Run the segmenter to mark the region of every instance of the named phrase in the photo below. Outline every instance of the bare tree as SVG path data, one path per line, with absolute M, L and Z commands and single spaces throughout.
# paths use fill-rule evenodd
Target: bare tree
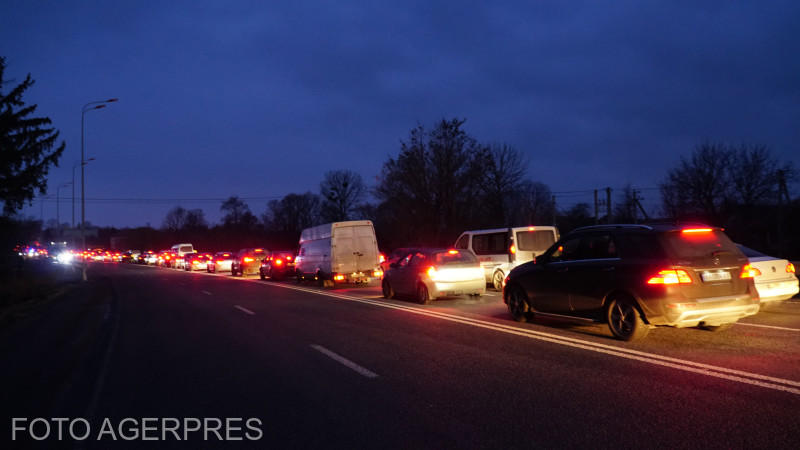
M 187 212 L 184 208 L 180 206 L 176 206 L 168 212 L 162 224 L 162 228 L 171 231 L 176 231 L 180 230 L 184 228 L 186 224 L 186 218 Z
M 487 216 L 495 220 L 497 225 L 503 225 L 509 223 L 512 208 L 516 206 L 511 203 L 515 200 L 515 194 L 521 190 L 524 177 L 527 166 L 520 152 L 506 144 L 490 146 L 488 163 L 484 168 L 484 199 L 482 203 L 485 207 Z
M 258 224 L 258 220 L 252 213 L 248 205 L 236 196 L 232 196 L 223 202 L 220 209 L 225 214 L 222 219 L 223 226 L 243 229 L 252 229 Z
M 701 216 L 718 221 L 722 219 L 723 208 L 729 201 L 731 197 L 731 180 L 729 167 L 732 160 L 732 152 L 725 144 L 713 143 L 704 143 L 696 148 L 689 159 L 682 158 L 678 166 L 669 171 L 666 179 L 660 186 L 662 201 L 669 215 L 676 218 L 695 216 Z
M 208 224 L 205 218 L 203 209 L 196 209 L 186 210 L 184 228 L 190 230 L 203 230 L 208 228 Z
M 362 200 L 366 192 L 366 188 L 360 175 L 354 172 L 347 170 L 328 171 L 320 185 L 320 193 L 323 200 L 321 207 L 321 212 L 323 219 L 328 222 L 332 222 L 349 220 L 353 218 L 353 212 Z
M 318 221 L 320 205 L 321 202 L 319 196 L 310 192 L 303 194 L 289 194 L 285 196 L 280 200 L 271 200 L 268 204 L 267 211 L 262 217 L 264 224 L 267 229 L 272 231 L 293 232 L 299 232 L 306 228 L 315 225 Z
M 742 145 L 736 149 L 731 151 L 730 177 L 732 182 L 733 200 L 744 207 L 751 207 L 759 203 L 763 204 L 772 203 L 777 196 L 779 180 L 779 172 L 783 171 L 784 174 L 794 174 L 794 170 L 790 163 L 780 164 L 771 154 L 770 149 L 762 145 Z
M 522 224 L 537 225 L 551 224 L 552 222 L 554 213 L 553 208 L 552 193 L 549 187 L 545 183 L 529 180 L 521 182 L 516 194 L 512 196 L 509 209 L 508 225 L 518 225 Z

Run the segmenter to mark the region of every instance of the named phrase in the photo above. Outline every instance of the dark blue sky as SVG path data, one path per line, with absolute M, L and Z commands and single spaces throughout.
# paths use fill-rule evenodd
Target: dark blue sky
M 247 197 L 254 214 L 263 213 L 268 198 L 309 190 L 316 192 L 325 170 L 353 169 L 372 185 L 384 161 L 399 152 L 399 143 L 417 123 L 428 125 L 441 118 L 467 118 L 466 130 L 482 142 L 508 143 L 527 155 L 529 176 L 557 192 L 621 186 L 656 187 L 670 167 L 702 140 L 767 144 L 780 159 L 800 165 L 800 3 L 793 1 L 755 2 L 506 2 L 502 5 L 467 2 L 203 2 L 38 2 L 6 0 L 0 18 L 0 54 L 7 57 L 6 79 L 21 80 L 29 71 L 36 81 L 25 100 L 39 105 L 38 114 L 50 116 L 68 146 L 60 166 L 50 172 L 51 195 L 57 184 L 71 180 L 72 166 L 80 157 L 80 106 L 90 101 L 118 96 L 120 102 L 86 115 L 86 151 L 97 159 L 87 167 L 87 198 L 148 199 Z M 103 225 L 160 225 L 165 213 L 179 202 L 99 201 L 87 202 L 87 220 Z M 219 220 L 218 201 L 180 201 L 185 208 L 202 207 L 211 221 Z M 560 195 L 561 206 L 592 200 L 589 195 Z M 643 192 L 650 209 L 659 202 L 656 190 Z M 44 202 L 44 220 L 55 217 L 55 202 Z M 62 202 L 61 221 L 70 221 L 69 201 Z M 39 217 L 41 207 L 36 203 L 23 213 Z

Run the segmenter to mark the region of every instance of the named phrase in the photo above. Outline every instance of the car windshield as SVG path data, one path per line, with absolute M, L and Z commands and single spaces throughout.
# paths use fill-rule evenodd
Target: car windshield
M 478 260 L 472 253 L 465 251 L 450 250 L 448 251 L 444 251 L 436 252 L 431 255 L 433 260 L 436 265 L 465 264 L 470 264 L 474 263 L 477 264 Z

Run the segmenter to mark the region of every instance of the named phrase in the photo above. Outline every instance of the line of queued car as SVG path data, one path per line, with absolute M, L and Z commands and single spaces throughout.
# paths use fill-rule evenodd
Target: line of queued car
M 371 221 L 351 221 L 314 227 L 303 231 L 298 251 L 270 251 L 262 247 L 212 253 L 196 252 L 191 244 L 177 244 L 168 250 L 110 254 L 111 261 L 128 261 L 192 271 L 201 269 L 211 273 L 229 272 L 233 276 L 259 275 L 262 280 L 282 280 L 292 276 L 326 286 L 341 283 L 378 281 L 384 298 L 408 297 L 424 304 L 440 297 L 484 295 L 487 285 L 499 290 L 513 320 L 522 322 L 538 316 L 606 324 L 617 339 L 640 340 L 655 326 L 698 327 L 714 331 L 724 330 L 740 319 L 757 313 L 763 305 L 792 298 L 799 290 L 794 266 L 790 261 L 773 258 L 732 242 L 721 228 L 702 225 L 680 226 L 676 224 L 645 225 L 629 224 L 582 227 L 560 238 L 556 227 L 538 226 L 469 231 L 462 233 L 451 248 L 399 247 L 386 258 L 378 252 Z M 97 252 L 105 261 L 108 253 Z

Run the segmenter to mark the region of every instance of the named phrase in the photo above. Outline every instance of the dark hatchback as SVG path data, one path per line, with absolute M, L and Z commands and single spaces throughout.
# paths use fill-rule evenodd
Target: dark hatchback
M 724 330 L 741 318 L 758 313 L 759 299 L 753 281 L 753 271 L 747 259 L 721 229 L 707 226 L 682 227 L 674 225 L 609 225 L 579 228 L 564 237 L 534 261 L 515 268 L 504 281 L 503 298 L 513 318 L 522 322 L 532 315 L 565 316 L 576 319 L 607 323 L 614 336 L 623 340 L 635 340 L 644 337 L 652 326 L 694 327 L 698 326 L 715 331 Z
M 295 255 L 293 251 L 271 251 L 262 261 L 259 271 L 260 277 L 263 280 L 269 279 L 277 281 L 286 278 L 287 276 L 294 275 L 295 269 L 294 259 Z

